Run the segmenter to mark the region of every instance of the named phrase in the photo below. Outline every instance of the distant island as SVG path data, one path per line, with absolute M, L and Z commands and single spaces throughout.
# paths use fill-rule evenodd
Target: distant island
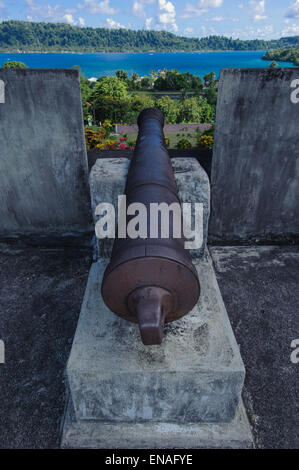
M 68 52 L 83 53 L 106 52 L 175 52 L 182 51 L 186 52 L 197 51 L 251 51 L 277 49 L 286 49 L 299 47 L 299 36 L 295 36 L 272 40 L 242 40 L 230 38 L 223 36 L 211 36 L 203 38 L 196 38 L 182 37 L 166 31 L 114 29 L 71 26 L 63 23 L 30 22 L 12 20 L 0 22 L 0 52 Z
M 273 51 L 269 51 L 265 54 L 263 55 L 262 59 L 264 60 L 273 61 L 288 62 L 292 62 L 295 66 L 299 66 L 299 47 L 295 48 L 287 49 L 278 49 Z

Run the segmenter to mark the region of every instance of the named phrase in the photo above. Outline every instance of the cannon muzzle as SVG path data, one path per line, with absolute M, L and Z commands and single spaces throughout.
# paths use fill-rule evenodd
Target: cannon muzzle
M 162 344 L 164 324 L 177 319 L 188 313 L 197 302 L 200 294 L 200 286 L 196 270 L 193 265 L 189 253 L 184 247 L 183 225 L 182 216 L 178 219 L 171 210 L 172 204 L 180 205 L 176 184 L 163 133 L 164 121 L 163 115 L 157 108 L 149 108 L 141 112 L 138 118 L 139 132 L 135 149 L 128 173 L 125 192 L 127 200 L 127 207 L 135 203 L 142 203 L 146 209 L 146 234 L 135 238 L 116 238 L 114 244 L 110 262 L 105 271 L 102 284 L 102 296 L 110 310 L 129 321 L 138 323 L 143 343 L 147 345 Z M 152 215 L 152 207 L 163 207 L 168 207 L 169 234 L 165 237 L 165 221 L 160 212 L 154 221 Z M 133 215 L 126 215 L 126 227 L 133 219 Z M 178 221 L 181 235 L 177 235 Z

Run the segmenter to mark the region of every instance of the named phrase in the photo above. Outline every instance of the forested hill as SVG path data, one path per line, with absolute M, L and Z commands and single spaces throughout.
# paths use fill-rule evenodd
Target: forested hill
M 139 52 L 146 51 L 165 52 L 169 51 L 228 50 L 242 51 L 247 50 L 267 50 L 277 48 L 299 47 L 299 36 L 270 41 L 260 40 L 236 40 L 228 37 L 212 36 L 204 38 L 194 38 L 180 37 L 165 31 L 156 31 L 116 29 L 81 27 L 60 23 L 46 23 L 28 22 L 11 20 L 0 23 L 0 51 L 19 52 L 17 51 L 50 52 L 68 51 L 73 52 L 125 52 L 132 51 Z
M 295 66 L 299 66 L 299 46 L 298 48 L 288 49 L 280 49 L 272 51 L 268 51 L 262 58 L 265 60 L 271 60 L 285 62 L 293 62 Z

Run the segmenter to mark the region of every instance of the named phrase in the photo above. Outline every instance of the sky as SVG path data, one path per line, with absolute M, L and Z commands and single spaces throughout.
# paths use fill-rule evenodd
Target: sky
M 299 0 L 44 0 L 0 0 L 0 21 L 11 19 L 33 21 L 56 22 L 62 22 L 83 27 L 85 26 L 114 28 L 166 30 L 182 36 L 195 37 L 203 37 L 211 35 L 224 35 L 230 37 L 244 39 L 273 39 L 285 36 L 299 35 Z

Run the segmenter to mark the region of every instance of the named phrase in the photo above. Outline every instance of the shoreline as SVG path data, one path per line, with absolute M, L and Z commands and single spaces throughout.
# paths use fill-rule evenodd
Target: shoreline
M 244 53 L 249 52 L 247 53 L 258 52 L 265 52 L 265 48 L 261 50 L 198 50 L 188 51 L 184 50 L 170 51 L 122 51 L 117 52 L 115 51 L 110 52 L 105 51 L 87 52 L 83 51 L 79 52 L 73 51 L 17 51 L 1 51 L 0 49 L 0 54 L 21 54 L 19 55 L 26 54 L 75 54 L 79 55 L 86 54 L 159 54 L 168 53 L 166 54 L 174 53 L 172 54 L 179 53 L 217 53 L 224 52 L 222 53 L 231 52 L 240 52 Z

